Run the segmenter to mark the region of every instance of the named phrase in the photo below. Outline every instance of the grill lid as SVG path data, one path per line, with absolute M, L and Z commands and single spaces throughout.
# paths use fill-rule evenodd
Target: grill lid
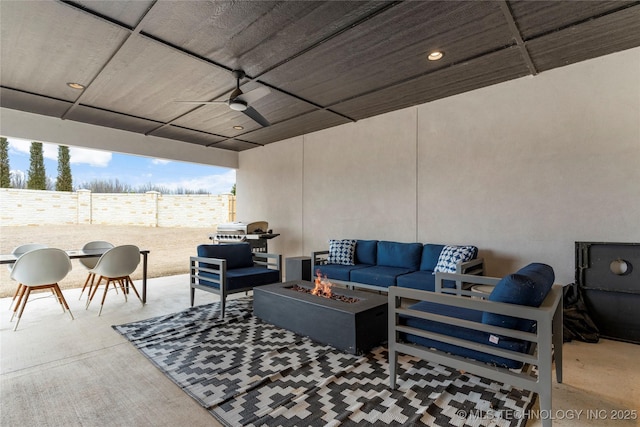
M 258 234 L 267 233 L 268 227 L 268 222 L 264 221 L 257 221 L 255 222 L 237 222 L 221 224 L 217 225 L 217 233 L 220 234 L 230 233 L 237 234 Z

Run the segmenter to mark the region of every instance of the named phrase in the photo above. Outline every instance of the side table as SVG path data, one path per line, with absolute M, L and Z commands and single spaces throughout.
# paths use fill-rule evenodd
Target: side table
M 485 298 L 488 298 L 495 286 L 493 285 L 482 285 L 478 284 L 480 285 L 474 285 L 469 289 L 473 292 L 474 292 L 486 295 Z M 475 296 L 472 298 L 480 298 L 479 296 Z
M 311 258 L 308 256 L 299 256 L 297 257 L 291 257 L 285 258 L 285 275 L 287 281 L 298 280 L 311 281 Z

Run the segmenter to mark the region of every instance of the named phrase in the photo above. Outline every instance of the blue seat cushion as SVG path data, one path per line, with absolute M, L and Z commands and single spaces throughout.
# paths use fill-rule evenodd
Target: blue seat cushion
M 226 290 L 232 292 L 237 290 L 255 287 L 278 282 L 280 281 L 279 271 L 266 268 L 261 266 L 256 267 L 247 267 L 231 270 L 227 270 L 227 283 Z M 220 289 L 217 283 L 207 281 L 201 278 L 199 283 L 206 286 L 210 286 L 214 288 Z M 206 272 L 200 272 L 200 277 L 209 277 L 215 279 L 219 278 L 218 274 Z
M 350 277 L 350 281 L 382 287 L 387 287 L 396 285 L 396 277 L 413 271 L 407 268 L 382 266 L 371 266 L 371 267 L 359 269 L 351 271 Z
M 517 352 L 526 353 L 529 347 L 529 342 L 515 339 L 500 337 L 497 344 L 491 341 L 488 333 L 472 329 L 454 326 L 439 322 L 402 315 L 400 321 L 404 325 L 440 334 Z M 410 334 L 401 334 L 402 340 L 424 346 L 498 366 L 515 369 L 522 367 L 523 363 L 521 362 L 458 346 Z M 469 309 L 423 301 L 408 307 L 412 309 L 480 323 L 484 312 Z
M 357 240 L 356 245 L 356 253 L 355 251 L 356 264 L 364 264 L 375 265 L 377 261 L 377 240 Z
M 540 263 L 532 263 L 522 268 L 515 273 L 502 278 L 494 288 L 489 296 L 488 300 L 498 302 L 528 306 L 535 307 L 539 307 L 546 297 L 552 286 L 555 279 L 553 268 L 548 265 Z M 509 316 L 491 313 L 485 313 L 482 319 L 483 323 L 490 325 L 525 331 L 532 331 L 535 324 L 532 320 L 521 319 Z
M 227 262 L 227 270 L 246 267 L 251 267 L 254 265 L 252 252 L 249 243 L 233 243 L 229 244 L 215 244 L 199 245 L 197 248 L 197 253 L 198 257 L 225 259 Z M 206 263 L 200 263 L 200 267 L 210 268 L 214 268 L 213 265 Z
M 396 282 L 399 287 L 409 288 L 430 291 L 435 291 L 435 276 L 432 271 L 422 271 L 422 270 L 402 275 L 397 277 Z M 448 288 L 455 288 L 455 282 L 447 280 L 443 282 L 443 287 Z
M 377 248 L 377 260 L 376 265 L 379 266 L 394 267 L 406 269 L 410 271 L 415 271 L 419 270 L 421 259 L 423 245 L 420 243 L 405 243 L 385 241 L 379 241 Z
M 367 267 L 371 267 L 371 265 L 367 264 L 345 265 L 333 264 L 328 264 L 324 265 L 316 265 L 315 268 L 314 275 L 320 272 L 321 276 L 325 276 L 329 279 L 333 279 L 337 280 L 348 281 L 350 280 L 350 275 L 351 271 Z
M 433 272 L 438 262 L 439 257 L 441 252 L 445 245 L 431 244 L 425 244 L 423 248 L 421 257 L 420 270 Z

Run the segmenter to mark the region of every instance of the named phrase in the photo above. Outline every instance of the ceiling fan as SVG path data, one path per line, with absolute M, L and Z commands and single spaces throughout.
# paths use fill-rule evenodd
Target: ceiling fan
M 236 81 L 236 87 L 231 93 L 227 101 L 175 101 L 177 102 L 191 104 L 200 104 L 204 105 L 211 104 L 226 104 L 233 110 L 241 112 L 259 124 L 264 127 L 270 126 L 270 124 L 263 116 L 250 106 L 250 104 L 269 94 L 270 90 L 266 87 L 262 86 L 246 93 L 243 93 L 240 88 L 240 80 L 246 76 L 243 70 L 233 70 L 232 73 Z

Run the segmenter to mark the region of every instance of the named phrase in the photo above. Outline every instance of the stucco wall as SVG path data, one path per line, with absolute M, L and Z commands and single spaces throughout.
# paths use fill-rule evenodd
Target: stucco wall
M 559 284 L 574 281 L 574 241 L 640 242 L 640 49 L 636 48 L 482 89 L 284 141 L 240 153 L 237 177 L 239 220 L 268 220 L 271 228 L 283 234 L 269 243 L 269 249 L 288 256 L 307 255 L 313 250 L 326 248 L 328 238 L 361 238 L 477 245 L 487 261 L 488 274 L 500 276 L 532 261 L 546 262 L 554 267 Z
M 8 189 L 0 189 L 0 205 L 2 209 L 0 216 L 0 225 L 7 226 L 40 225 L 45 224 L 99 224 L 149 226 L 154 227 L 213 227 L 218 224 L 234 221 L 235 211 L 235 197 L 229 194 L 215 195 L 165 195 L 155 192 L 151 192 L 143 194 L 133 193 L 108 194 L 104 193 L 92 193 L 86 189 L 75 192 L 66 192 Z

